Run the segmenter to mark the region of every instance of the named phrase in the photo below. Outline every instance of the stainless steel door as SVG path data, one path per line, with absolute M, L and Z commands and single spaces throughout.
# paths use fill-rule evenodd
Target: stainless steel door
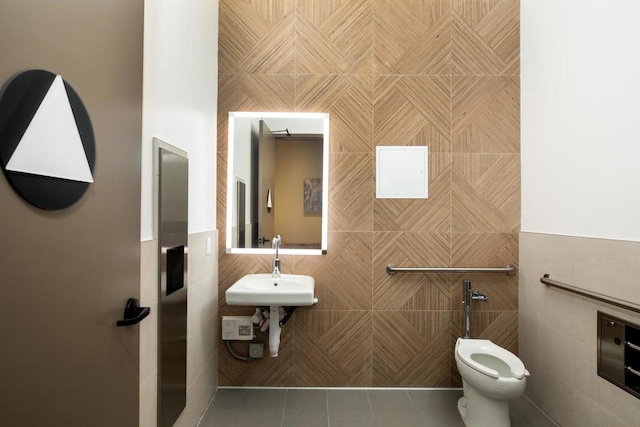
M 188 161 L 185 153 L 176 148 L 156 139 L 159 163 L 159 186 L 158 191 L 159 211 L 159 246 L 160 250 L 159 269 L 159 309 L 158 340 L 159 344 L 158 367 L 158 417 L 160 426 L 172 426 L 186 406 L 187 323 L 187 266 L 188 244 Z

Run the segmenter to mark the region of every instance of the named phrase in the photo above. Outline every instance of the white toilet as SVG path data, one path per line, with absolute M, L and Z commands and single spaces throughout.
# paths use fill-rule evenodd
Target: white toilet
M 458 410 L 464 422 L 467 427 L 510 427 L 508 400 L 519 397 L 525 391 L 526 379 L 529 374 L 521 360 L 512 353 L 488 340 L 458 338 L 455 350 L 455 360 L 463 381 L 464 396 L 458 400 Z

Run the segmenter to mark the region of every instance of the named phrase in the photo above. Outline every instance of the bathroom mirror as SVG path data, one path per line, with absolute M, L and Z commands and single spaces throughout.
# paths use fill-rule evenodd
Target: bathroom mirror
M 230 112 L 228 127 L 227 217 L 226 226 L 226 253 L 273 254 L 271 239 L 276 235 L 282 235 L 280 253 L 307 255 L 326 253 L 328 221 L 328 191 L 329 113 Z

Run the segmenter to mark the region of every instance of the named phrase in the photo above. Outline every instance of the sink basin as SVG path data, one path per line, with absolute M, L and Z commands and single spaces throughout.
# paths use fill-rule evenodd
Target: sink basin
M 280 278 L 274 278 L 270 274 L 253 274 L 244 276 L 229 288 L 226 292 L 226 302 L 230 305 L 278 306 L 310 306 L 318 301 L 314 297 L 314 288 L 315 282 L 312 277 L 304 275 L 282 274 Z

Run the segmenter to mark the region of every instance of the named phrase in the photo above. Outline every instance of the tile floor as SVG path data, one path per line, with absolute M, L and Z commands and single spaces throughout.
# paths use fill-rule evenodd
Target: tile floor
M 461 389 L 440 390 L 310 389 L 243 389 L 226 388 L 218 390 L 197 427 L 244 427 L 248 426 L 263 427 L 370 427 L 465 427 L 457 411 L 457 400 L 462 394 Z M 554 427 L 558 425 L 525 398 L 511 402 L 511 413 L 512 427 Z

